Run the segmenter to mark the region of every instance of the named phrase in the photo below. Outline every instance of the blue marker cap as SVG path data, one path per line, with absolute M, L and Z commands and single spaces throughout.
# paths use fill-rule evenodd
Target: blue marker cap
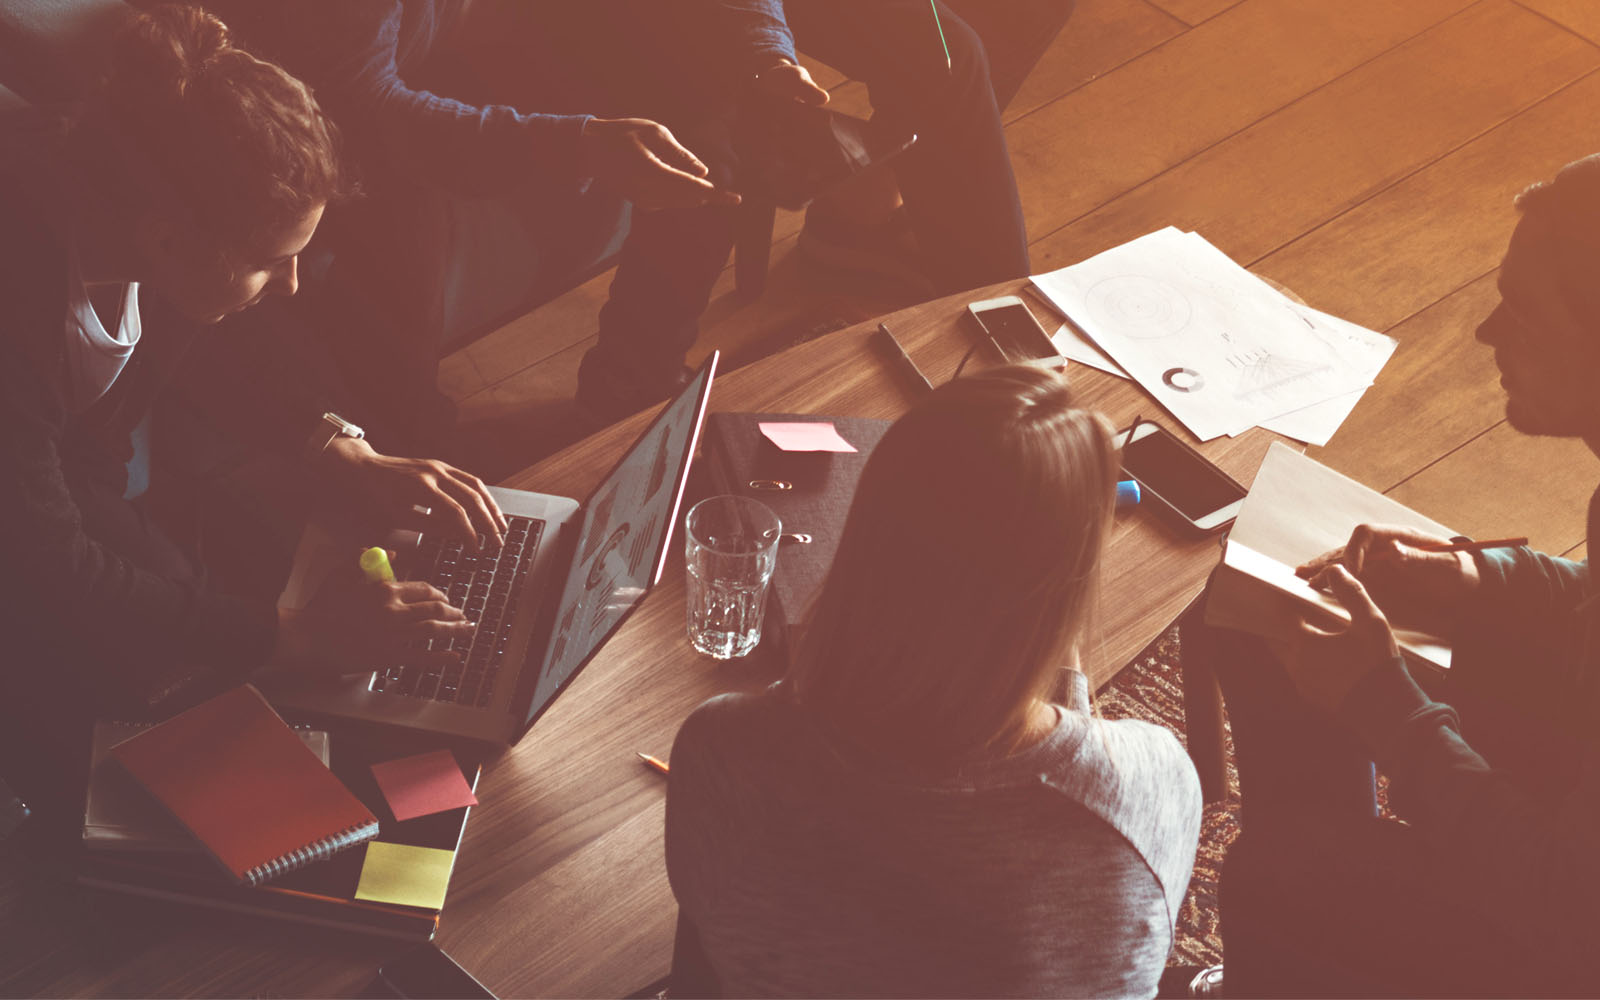
M 1116 491 L 1116 505 L 1118 509 L 1139 504 L 1141 499 L 1141 490 L 1136 480 L 1119 481 Z

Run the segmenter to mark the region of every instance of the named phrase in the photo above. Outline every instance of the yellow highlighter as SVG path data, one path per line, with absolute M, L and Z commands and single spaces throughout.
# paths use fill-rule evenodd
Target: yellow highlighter
M 381 547 L 372 547 L 363 551 L 359 559 L 360 568 L 367 579 L 374 583 L 393 582 L 395 577 L 388 558 L 387 551 Z

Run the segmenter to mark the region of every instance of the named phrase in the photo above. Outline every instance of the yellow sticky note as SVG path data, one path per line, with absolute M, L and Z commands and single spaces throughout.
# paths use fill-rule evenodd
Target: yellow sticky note
M 374 841 L 369 843 L 355 895 L 358 899 L 436 909 L 443 907 L 454 858 L 454 851 Z

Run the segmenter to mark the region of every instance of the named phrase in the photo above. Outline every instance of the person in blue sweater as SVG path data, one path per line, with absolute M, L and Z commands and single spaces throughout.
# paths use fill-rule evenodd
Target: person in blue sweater
M 1518 546 L 1467 554 L 1426 551 L 1433 538 L 1393 527 L 1363 525 L 1344 547 L 1303 566 L 1300 573 L 1328 590 L 1352 613 L 1348 627 L 1306 621 L 1295 638 L 1272 649 L 1238 634 L 1197 633 L 1194 652 L 1211 658 L 1223 686 L 1238 748 L 1245 832 L 1230 852 L 1222 885 L 1228 995 L 1589 995 L 1595 991 L 1590 956 L 1599 926 L 1600 854 L 1593 849 L 1600 816 L 1600 618 L 1589 565 Z M 1478 328 L 1476 337 L 1495 352 L 1510 425 L 1524 434 L 1579 438 L 1600 455 L 1600 280 L 1600 157 L 1576 161 L 1518 197 L 1519 219 L 1499 274 L 1500 303 Z M 1436 692 L 1417 682 L 1398 654 L 1391 626 L 1428 630 L 1451 640 L 1454 662 Z M 1372 767 L 1389 779 L 1389 804 L 1404 824 L 1376 817 Z M 1600 537 L 1599 492 L 1588 510 L 1589 539 Z
M 456 0 L 206 0 L 244 38 L 308 81 L 347 136 L 368 197 L 329 218 L 341 314 L 332 331 L 347 356 L 366 359 L 367 402 L 385 425 L 440 423 L 439 409 L 421 404 L 433 391 L 439 336 L 461 317 L 459 288 L 473 288 L 468 215 L 490 200 L 501 217 L 521 220 L 520 245 L 537 273 L 521 276 L 532 296 L 559 291 L 604 256 L 619 220 L 632 216 L 614 280 L 578 374 L 577 401 L 589 422 L 606 422 L 669 397 L 683 376 L 683 360 L 733 242 L 739 193 L 748 183 L 748 121 L 787 101 L 821 106 L 829 97 L 797 62 L 796 47 L 868 84 L 876 115 L 897 134 L 917 133 L 917 145 L 892 163 L 906 229 L 914 236 L 926 292 L 943 294 L 1028 274 L 1027 240 L 999 111 L 1069 16 L 1072 0 L 1008 0 L 1002 12 L 986 2 L 960 4 L 1005 50 L 1007 64 L 991 71 L 984 39 L 942 0 L 943 46 L 928 0 L 757 0 L 535 4 Z M 387 343 L 384 373 L 371 376 L 372 341 Z M 834 242 L 850 237 L 836 212 L 823 228 Z M 493 254 L 476 272 L 507 267 Z

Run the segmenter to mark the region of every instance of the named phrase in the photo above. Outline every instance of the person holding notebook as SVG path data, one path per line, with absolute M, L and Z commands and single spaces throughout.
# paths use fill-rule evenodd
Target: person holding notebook
M 685 722 L 673 746 L 666 816 L 666 861 L 681 913 L 672 987 L 675 995 L 1153 996 L 1168 953 L 1198 843 L 1201 803 L 1195 770 L 1172 733 L 1138 720 L 1104 721 L 1090 711 L 1086 676 L 1070 668 L 1085 641 L 1120 468 L 1111 427 L 1098 415 L 1077 407 L 1064 378 L 1020 365 L 958 379 L 936 390 L 890 428 L 864 469 L 834 562 L 787 678 L 761 693 L 720 696 L 702 705 Z
M 1344 547 L 1300 568 L 1349 609 L 1350 625 L 1306 621 L 1292 640 L 1274 647 L 1223 629 L 1185 630 L 1183 652 L 1209 658 L 1226 695 L 1241 783 L 1244 833 L 1229 851 L 1221 888 L 1228 995 L 1587 995 L 1594 992 L 1592 961 L 1600 867 L 1594 848 L 1600 805 L 1597 608 L 1590 565 L 1511 544 L 1474 553 L 1441 551 L 1443 540 L 1392 526 L 1362 525 Z M 1510 426 L 1524 434 L 1579 438 L 1600 455 L 1600 399 L 1592 385 L 1600 366 L 1600 229 L 1600 157 L 1588 157 L 1518 196 L 1519 219 L 1499 271 L 1500 302 L 1477 328 L 1477 339 L 1494 350 Z M 1438 633 L 1452 644 L 1452 661 L 1443 682 L 1419 685 L 1397 651 L 1391 625 Z M 1388 778 L 1388 806 L 1402 823 L 1378 815 L 1372 763 Z M 1600 501 L 1590 500 L 1589 539 L 1600 537 Z
M 426 584 L 365 585 L 351 555 L 349 575 L 331 580 L 302 613 L 279 613 L 271 598 L 245 598 L 220 591 L 203 563 L 156 525 L 128 481 L 134 433 L 192 338 L 223 317 L 297 290 L 297 256 L 311 238 L 327 202 L 346 191 L 334 130 L 302 83 L 235 46 L 222 22 L 196 8 L 171 6 L 129 15 L 101 85 L 69 120 L 28 108 L 4 123 L 0 151 L 0 384 L 0 621 L 8 650 L 0 670 L 0 764 L 29 802 L 74 811 L 89 748 L 88 723 L 98 711 L 128 717 L 181 690 L 227 686 L 260 669 L 339 673 L 393 657 L 408 639 L 457 636 L 472 626 Z M 313 415 L 292 429 L 329 496 L 380 496 L 396 516 L 417 503 L 434 509 L 439 527 L 493 542 L 503 522 L 483 483 L 446 465 L 379 455 L 342 422 Z

